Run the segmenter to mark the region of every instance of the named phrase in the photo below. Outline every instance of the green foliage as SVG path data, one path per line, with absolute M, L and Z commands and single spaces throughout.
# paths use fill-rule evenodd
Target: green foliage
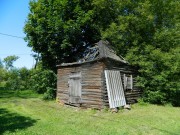
M 133 65 L 139 69 L 139 77 L 137 78 L 139 85 L 144 89 L 144 100 L 153 103 L 162 104 L 168 102 L 172 102 L 173 105 L 180 106 L 179 102 L 180 84 L 179 86 L 180 78 L 179 76 L 180 72 L 180 22 L 180 5 L 179 0 L 148 0 L 144 1 L 124 0 L 115 0 L 111 1 L 107 0 L 90 0 L 86 1 L 74 0 L 40 0 L 36 1 L 30 1 L 30 12 L 26 23 L 24 29 L 29 46 L 42 57 L 43 67 L 47 67 L 56 71 L 56 65 L 65 62 L 70 62 L 75 61 L 84 55 L 84 50 L 88 47 L 95 43 L 100 39 L 105 39 L 109 41 L 116 50 L 118 55 L 122 55 L 124 57 Z M 44 84 L 42 83 L 42 89 L 44 89 Z
M 13 69 L 9 71 L 8 71 L 7 75 L 7 79 L 5 87 L 8 89 L 15 90 L 19 89 L 20 85 L 20 83 L 21 79 L 20 81 L 19 70 L 17 69 Z
M 7 71 L 5 69 L 1 68 L 0 69 L 0 89 L 4 89 L 6 84 Z
M 45 88 L 48 90 L 44 93 L 43 98 L 45 100 L 54 99 L 56 96 L 56 92 L 54 88 L 47 87 L 49 88 Z
M 4 80 L 6 83 L 5 82 L 5 86 L 7 89 L 18 90 L 23 90 L 28 89 L 30 85 L 29 84 L 30 72 L 27 68 L 23 67 L 24 68 L 16 69 L 16 68 L 6 71 L 6 78 L 5 76 Z
M 146 93 L 144 94 L 148 97 L 144 97 L 144 101 L 155 104 L 165 104 L 166 98 L 166 94 L 162 92 L 158 91 L 149 91 Z
M 19 71 L 20 81 L 20 85 L 19 89 L 24 89 L 22 90 L 26 89 L 29 89 L 30 87 L 29 81 L 30 77 L 31 73 L 30 75 L 30 70 L 26 69 L 28 68 L 22 67 L 24 68 L 20 68 Z
M 180 104 L 180 99 L 179 101 L 180 97 L 180 90 L 173 90 L 175 91 L 171 92 L 171 99 L 170 97 L 171 101 L 171 102 L 173 106 L 179 106 Z M 178 86 L 178 88 L 179 88 L 179 87 Z
M 11 56 L 7 56 L 6 59 L 5 57 L 3 61 L 5 64 L 6 69 L 10 69 L 13 68 L 13 63 L 20 57 L 13 55 Z
M 0 69 L 4 68 L 3 67 L 3 64 L 0 58 Z
M 153 1 L 147 0 L 149 1 L 121 1 L 121 5 L 118 9 L 123 12 L 118 15 L 117 20 L 110 25 L 108 29 L 107 29 L 102 32 L 103 38 L 109 40 L 113 45 L 116 49 L 118 54 L 124 56 L 133 65 L 139 68 L 139 77 L 137 78 L 139 85 L 143 88 L 144 92 L 144 100 L 153 103 L 163 104 L 167 102 L 173 102 L 173 104 L 180 106 L 178 98 L 180 98 L 179 92 L 180 90 L 180 84 L 179 86 L 180 78 L 179 76 L 180 72 L 180 37 L 180 25 L 179 10 L 180 4 L 178 0 L 173 1 L 169 0 L 165 1 L 161 0 L 157 1 L 153 0 Z
M 56 91 L 54 90 L 56 87 L 56 76 L 53 71 L 49 70 L 35 69 L 34 68 L 31 72 L 31 74 L 30 83 L 31 87 L 29 87 L 38 93 L 39 93 L 43 94 L 44 92 L 44 99 L 51 99 L 55 98 L 55 95 Z
M 95 0 L 89 0 L 85 1 L 77 0 L 47 0 L 49 1 L 43 0 L 36 1 L 31 1 L 29 5 L 30 5 L 30 12 L 28 16 L 28 19 L 25 25 L 24 30 L 26 34 L 26 39 L 28 42 L 28 46 L 32 47 L 33 50 L 41 55 L 43 64 L 44 66 L 54 70 L 56 70 L 56 65 L 65 62 L 73 62 L 83 56 L 85 49 L 100 40 L 101 36 L 100 31 L 107 28 L 110 23 L 118 16 L 115 12 L 117 8 L 117 1 L 107 1 L 103 0 L 99 1 Z
M 141 106 L 148 106 L 150 104 L 146 102 L 142 99 L 144 98 L 139 98 L 138 100 L 138 104 Z
M 0 68 L 0 89 L 19 90 L 23 90 L 30 89 L 35 91 L 38 93 L 44 94 L 44 99 L 51 99 L 55 98 L 56 90 L 55 92 L 56 84 L 56 76 L 54 72 L 50 70 L 43 70 L 41 62 L 39 62 L 36 67 L 38 68 L 34 69 L 30 69 L 30 70 L 24 67 L 22 68 L 16 68 L 12 66 L 9 67 L 12 67 L 8 69 L 6 68 Z M 6 57 L 9 58 L 11 57 Z

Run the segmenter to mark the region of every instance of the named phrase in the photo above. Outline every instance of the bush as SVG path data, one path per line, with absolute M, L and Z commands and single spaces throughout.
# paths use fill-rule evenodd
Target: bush
M 171 101 L 173 106 L 180 106 L 180 90 L 176 91 L 175 91 L 172 96 Z
M 168 52 L 164 52 L 160 49 L 157 49 L 153 47 L 150 47 L 146 46 L 144 52 L 145 55 L 146 53 L 146 56 L 140 57 L 136 57 L 132 55 L 131 56 L 132 60 L 136 58 L 136 62 L 132 61 L 135 63 L 139 65 L 139 76 L 137 79 L 138 83 L 139 82 L 138 86 L 142 87 L 144 91 L 144 101 L 149 101 L 147 102 L 158 104 L 171 103 L 176 106 L 180 106 L 180 100 L 179 102 L 180 96 L 180 83 L 179 85 L 180 79 L 179 75 L 180 73 L 180 47 L 178 47 L 174 49 L 172 49 Z
M 37 69 L 33 69 L 31 72 L 30 82 L 31 86 L 31 90 L 32 89 L 38 93 L 40 94 L 44 94 L 44 99 L 51 99 L 55 98 L 55 90 L 54 90 L 56 87 L 56 77 L 55 73 L 51 70 L 45 70 Z
M 0 89 L 5 89 L 5 86 L 6 86 L 6 77 L 7 77 L 7 71 L 1 67 L 1 63 L 0 63 Z M 1 61 L 0 61 L 1 62 Z
M 150 102 L 148 103 L 159 104 L 165 104 L 166 102 L 166 94 L 163 93 L 159 91 L 148 91 L 146 94 L 145 92 L 144 101 Z
M 43 98 L 45 100 L 54 99 L 56 95 L 56 90 L 52 88 L 50 88 L 48 87 L 46 92 L 44 93 Z
M 30 72 L 27 68 L 23 68 L 17 69 L 18 68 L 13 68 L 13 69 L 6 71 L 6 77 L 4 77 L 4 79 L 5 85 L 4 83 L 5 88 L 12 90 L 25 90 L 29 88 L 29 81 L 30 75 L 29 71 Z
M 20 79 L 19 70 L 17 69 L 11 69 L 13 70 L 9 70 L 6 77 L 6 82 L 5 87 L 8 89 L 12 90 L 16 90 L 20 89 L 21 77 Z

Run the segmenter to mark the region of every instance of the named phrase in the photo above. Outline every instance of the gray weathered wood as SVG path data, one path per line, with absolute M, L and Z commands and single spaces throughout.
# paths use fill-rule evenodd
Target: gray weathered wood
M 69 76 L 68 87 L 69 85 L 69 102 L 72 103 L 81 103 L 81 72 L 76 72 L 78 73 L 74 72 L 76 73 L 71 73 Z
M 58 67 L 57 78 L 57 98 L 65 104 L 86 108 L 90 107 L 100 109 L 105 107 L 109 107 L 110 104 L 108 98 L 108 94 L 105 75 L 104 70 L 113 70 L 120 71 L 120 76 L 113 75 L 108 77 L 116 82 L 110 81 L 110 85 L 112 83 L 118 84 L 120 79 L 123 87 L 127 86 L 129 88 L 124 90 L 126 102 L 128 104 L 137 102 L 137 99 L 142 95 L 142 91 L 136 84 L 137 69 L 129 65 L 122 57 L 118 57 L 115 53 L 110 46 L 108 42 L 104 42 L 102 41 L 97 44 L 99 48 L 99 58 L 91 61 L 86 61 L 81 63 L 77 62 L 73 63 L 66 63 L 62 65 L 56 66 Z M 120 100 L 116 96 L 119 91 L 113 91 L 113 98 Z M 131 79 L 124 81 L 124 76 L 131 76 Z M 118 89 L 118 86 L 110 86 L 114 89 Z M 131 82 L 132 85 L 126 86 L 127 82 Z M 80 76 L 77 74 L 81 74 Z

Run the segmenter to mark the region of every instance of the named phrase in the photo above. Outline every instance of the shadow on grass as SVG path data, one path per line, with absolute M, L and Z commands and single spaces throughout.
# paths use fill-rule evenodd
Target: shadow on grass
M 32 119 L 29 117 L 22 116 L 16 113 L 11 112 L 6 109 L 2 108 L 0 108 L 0 134 L 2 134 L 7 131 L 11 132 L 15 132 L 15 130 L 19 129 L 17 130 L 25 129 L 29 127 L 34 125 L 34 122 L 35 124 L 37 120 Z

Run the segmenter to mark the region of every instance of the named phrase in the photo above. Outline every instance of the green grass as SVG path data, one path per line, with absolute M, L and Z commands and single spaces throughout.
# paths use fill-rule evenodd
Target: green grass
M 180 108 L 177 108 L 169 106 L 161 106 L 145 104 L 144 105 L 136 104 L 132 106 L 132 110 L 121 110 L 117 113 L 112 113 L 108 111 L 104 110 L 101 111 L 89 109 L 82 109 L 65 106 L 60 105 L 54 101 L 43 101 L 40 95 L 35 94 L 31 91 L 24 91 L 14 92 L 6 90 L 0 90 L 0 134 L 7 135 L 11 134 L 16 135 L 180 135 Z

